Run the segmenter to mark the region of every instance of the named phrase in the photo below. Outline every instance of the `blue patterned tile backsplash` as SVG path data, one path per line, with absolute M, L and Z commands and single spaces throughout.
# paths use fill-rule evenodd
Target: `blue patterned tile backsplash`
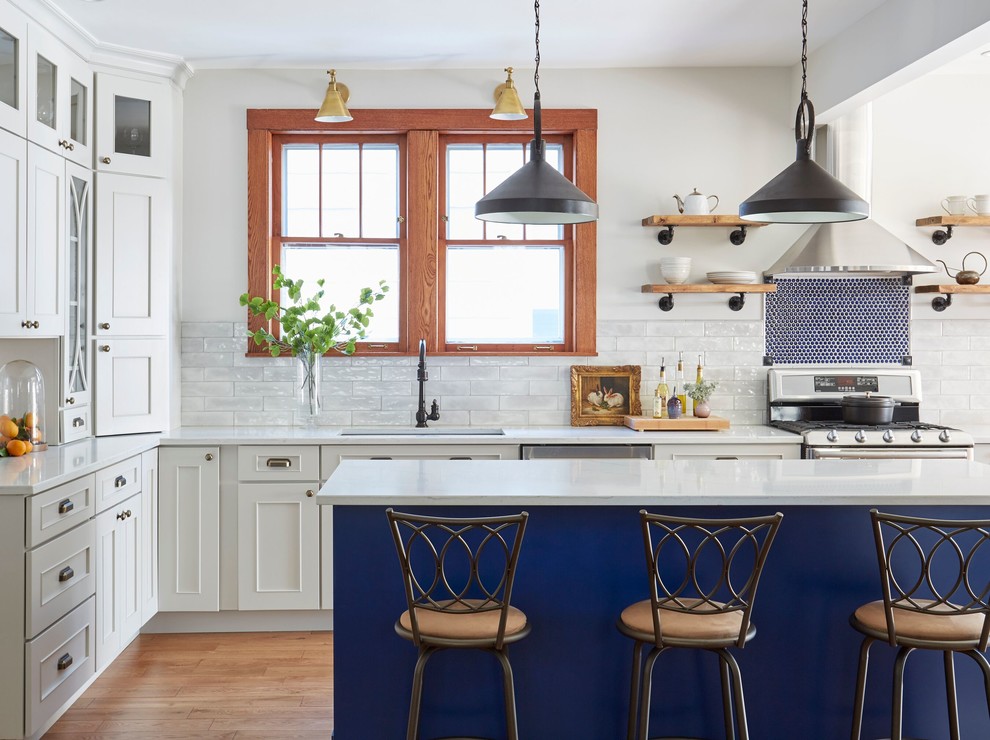
M 910 355 L 910 286 L 902 284 L 901 278 L 786 278 L 776 280 L 777 291 L 766 295 L 765 354 L 776 364 L 901 364 L 903 357 Z

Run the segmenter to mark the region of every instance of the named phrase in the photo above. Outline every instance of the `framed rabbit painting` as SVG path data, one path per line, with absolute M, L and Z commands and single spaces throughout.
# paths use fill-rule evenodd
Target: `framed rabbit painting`
M 640 397 L 641 367 L 637 365 L 618 366 L 571 366 L 571 389 L 572 393 L 571 426 L 610 425 L 622 425 L 626 415 L 640 415 L 642 411 Z

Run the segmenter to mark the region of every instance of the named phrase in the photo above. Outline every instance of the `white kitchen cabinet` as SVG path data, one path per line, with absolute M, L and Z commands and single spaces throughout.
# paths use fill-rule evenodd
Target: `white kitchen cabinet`
M 158 449 L 148 451 L 142 454 L 142 464 L 143 478 L 141 496 L 143 517 L 140 523 L 140 570 L 139 574 L 140 586 L 139 593 L 141 601 L 141 625 L 145 623 L 158 612 L 158 570 L 159 556 L 158 551 L 159 531 L 159 482 Z
M 27 42 L 27 17 L 8 3 L 0 3 L 0 57 L 3 61 L 0 65 L 0 128 L 22 136 L 26 134 L 27 117 L 26 112 L 27 90 L 26 79 Z
M 92 267 L 92 171 L 66 162 L 66 260 L 66 285 L 65 332 L 60 348 L 61 368 L 59 406 L 61 415 L 69 422 L 63 425 L 61 441 L 67 442 L 92 435 L 92 426 L 87 423 L 92 390 L 92 346 L 89 340 L 91 321 L 90 291 Z
M 729 444 L 705 444 L 700 439 L 698 444 L 659 444 L 654 446 L 654 460 L 743 460 L 766 459 L 799 459 L 801 454 L 801 443 L 775 443 L 767 444 L 751 443 Z
M 83 166 L 92 166 L 92 104 L 93 74 L 87 63 L 54 36 L 38 26 L 31 24 L 28 29 L 27 84 L 28 103 L 27 132 L 28 139 Z
M 27 144 L 24 139 L 4 131 L 0 131 L 0 262 L 4 267 L 0 272 L 0 337 L 24 336 L 29 333 L 21 325 L 26 319 L 27 251 L 26 220 L 27 168 Z
M 243 483 L 239 485 L 237 497 L 238 519 L 238 610 L 317 609 L 320 605 L 320 562 L 318 556 L 320 545 L 320 516 L 314 497 L 319 484 L 313 483 Z
M 29 142 L 28 148 L 27 193 L 27 241 L 25 318 L 22 322 L 23 336 L 62 336 L 65 332 L 65 241 L 66 185 L 65 162 L 60 156 Z
M 144 528 L 141 495 L 138 493 L 96 516 L 96 671 L 104 669 L 138 633 L 142 624 L 142 609 L 140 588 L 142 567 L 142 532 Z
M 95 323 L 97 336 L 164 336 L 167 328 L 169 277 L 169 258 L 172 218 L 170 192 L 166 181 L 123 175 L 98 173 L 96 178 L 95 259 L 96 268 Z
M 161 431 L 168 427 L 168 347 L 165 339 L 114 338 L 97 338 L 95 357 L 95 431 L 98 436 Z
M 219 611 L 219 547 L 220 537 L 219 504 L 220 477 L 219 447 L 162 447 L 159 452 L 159 607 L 159 611 Z
M 169 173 L 171 150 L 170 142 L 171 130 L 170 90 L 166 81 L 100 73 L 96 77 L 97 92 L 96 115 L 97 138 L 96 151 L 96 169 L 101 172 L 126 173 L 154 177 L 166 177 Z

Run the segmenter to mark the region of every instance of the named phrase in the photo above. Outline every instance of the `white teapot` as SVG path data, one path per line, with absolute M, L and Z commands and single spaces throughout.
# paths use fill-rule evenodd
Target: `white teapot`
M 694 188 L 693 192 L 687 196 L 682 200 L 680 196 L 675 194 L 673 197 L 677 203 L 678 212 L 687 215 L 706 215 L 714 211 L 719 202 L 719 197 L 714 195 L 706 196 L 700 193 Z M 713 197 L 716 201 L 709 207 L 709 202 Z

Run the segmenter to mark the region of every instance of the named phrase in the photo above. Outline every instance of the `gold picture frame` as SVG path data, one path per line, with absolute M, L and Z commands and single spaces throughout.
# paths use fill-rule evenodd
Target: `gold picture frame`
M 640 397 L 641 367 L 637 365 L 609 366 L 578 366 L 571 366 L 571 426 L 613 425 L 622 426 L 626 415 L 640 415 L 642 411 Z

